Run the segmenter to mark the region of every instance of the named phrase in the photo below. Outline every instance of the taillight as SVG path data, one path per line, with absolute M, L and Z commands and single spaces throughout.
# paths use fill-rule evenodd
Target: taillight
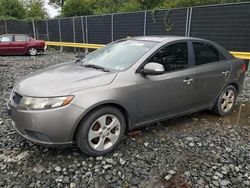
M 244 64 L 242 64 L 242 71 L 245 72 L 246 72 L 247 68 L 247 66 L 244 62 Z

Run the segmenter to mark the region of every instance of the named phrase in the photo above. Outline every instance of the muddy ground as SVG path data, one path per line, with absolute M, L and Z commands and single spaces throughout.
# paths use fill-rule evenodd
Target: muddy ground
M 233 113 L 226 117 L 219 117 L 207 111 L 197 113 L 163 122 L 140 129 L 135 136 L 125 136 L 118 148 L 107 156 L 94 158 L 86 156 L 75 147 L 69 148 L 49 148 L 35 145 L 19 136 L 11 126 L 11 121 L 6 112 L 6 103 L 15 80 L 24 75 L 50 65 L 74 59 L 74 54 L 49 53 L 35 57 L 19 56 L 10 56 L 0 57 L 0 176 L 0 187 L 151 187 L 238 187 L 250 187 L 250 101 L 250 84 L 249 73 L 247 74 L 244 91 L 241 95 Z

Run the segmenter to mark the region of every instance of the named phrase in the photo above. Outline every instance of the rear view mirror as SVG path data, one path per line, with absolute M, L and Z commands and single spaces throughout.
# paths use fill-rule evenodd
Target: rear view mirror
M 164 66 L 161 64 L 153 62 L 149 62 L 151 63 L 146 64 L 142 70 L 142 73 L 146 75 L 159 75 L 164 73 L 165 71 Z

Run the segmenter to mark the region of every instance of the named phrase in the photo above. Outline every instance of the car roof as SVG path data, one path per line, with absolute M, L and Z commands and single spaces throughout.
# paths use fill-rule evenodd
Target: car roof
M 138 40 L 149 41 L 160 42 L 158 43 L 165 42 L 169 42 L 179 40 L 189 40 L 191 39 L 204 41 L 203 39 L 190 37 L 180 36 L 164 35 L 157 35 L 153 36 L 145 36 L 131 37 L 131 39 Z
M 30 35 L 24 34 L 15 34 L 9 33 L 7 34 L 3 34 L 0 36 L 9 35 L 23 35 L 28 36 Z
M 150 41 L 155 42 L 162 43 L 164 44 L 176 41 L 183 40 L 190 40 L 202 42 L 207 43 L 214 46 L 215 47 L 228 59 L 230 59 L 234 58 L 228 51 L 220 45 L 212 41 L 210 41 L 206 39 L 197 38 L 193 37 L 178 36 L 164 35 L 156 35 L 154 36 L 145 36 L 131 37 L 132 40 Z

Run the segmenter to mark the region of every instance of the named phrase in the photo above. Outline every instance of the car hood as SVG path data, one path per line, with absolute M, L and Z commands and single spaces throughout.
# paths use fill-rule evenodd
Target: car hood
M 110 84 L 115 77 L 118 72 L 104 72 L 104 71 L 91 68 L 87 68 L 75 63 L 65 63 L 63 64 L 55 65 L 35 72 L 28 75 L 22 78 L 15 84 L 14 89 L 17 92 L 22 95 L 28 96 L 43 97 L 59 96 L 68 95 L 76 91 L 104 85 Z

